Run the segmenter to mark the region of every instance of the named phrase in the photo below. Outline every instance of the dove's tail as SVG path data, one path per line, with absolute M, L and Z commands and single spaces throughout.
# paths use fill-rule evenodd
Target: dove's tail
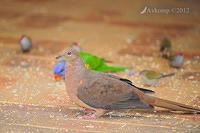
M 170 74 L 162 75 L 161 79 L 162 78 L 169 77 L 170 76 L 174 76 L 176 74 L 174 73 L 168 73 Z
M 148 102 L 150 104 L 154 106 L 160 107 L 175 111 L 179 111 L 190 112 L 195 112 L 200 113 L 200 108 L 193 107 L 188 105 L 186 105 L 179 103 L 171 101 L 158 98 L 151 96 L 149 96 L 145 95 L 144 100 Z

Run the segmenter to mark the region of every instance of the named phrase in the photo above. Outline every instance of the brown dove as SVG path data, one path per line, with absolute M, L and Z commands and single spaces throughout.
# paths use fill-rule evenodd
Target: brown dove
M 68 48 L 60 55 L 56 58 L 64 57 L 67 61 L 66 62 L 66 67 L 65 82 L 66 90 L 68 94 L 72 101 L 81 107 L 87 109 L 92 110 L 97 112 L 89 116 L 85 115 L 81 118 L 95 118 L 100 116 L 107 112 L 112 110 L 135 109 L 152 109 L 156 106 L 168 109 L 175 111 L 198 112 L 200 112 L 200 108 L 197 108 L 190 106 L 158 98 L 145 94 L 146 89 L 139 88 L 132 84 L 131 80 L 121 78 L 107 73 L 91 70 L 86 68 L 79 54 L 76 50 L 72 48 Z

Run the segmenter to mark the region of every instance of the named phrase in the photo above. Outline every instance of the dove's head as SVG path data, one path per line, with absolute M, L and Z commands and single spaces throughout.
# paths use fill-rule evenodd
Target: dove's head
M 63 58 L 64 58 L 68 61 L 66 62 L 71 62 L 76 60 L 81 58 L 80 57 L 80 56 L 78 52 L 76 52 L 78 51 L 73 48 L 68 48 L 64 50 L 60 55 L 56 57 L 56 59 Z

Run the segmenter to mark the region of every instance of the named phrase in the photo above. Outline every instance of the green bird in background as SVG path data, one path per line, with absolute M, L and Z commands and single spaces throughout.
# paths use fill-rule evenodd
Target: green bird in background
M 162 43 L 160 45 L 160 50 L 162 57 L 167 58 L 169 57 L 172 47 L 171 42 L 166 36 L 162 41 Z
M 175 73 L 170 73 L 165 75 L 159 72 L 154 71 L 150 70 L 144 70 L 139 73 L 141 77 L 141 78 L 145 85 L 150 86 L 154 85 L 162 78 L 163 78 L 175 75 Z
M 126 67 L 114 66 L 110 66 L 106 64 L 105 63 L 105 59 L 98 57 L 89 53 L 79 52 L 81 57 L 83 61 L 86 65 L 86 67 L 88 67 L 90 69 L 103 72 L 108 71 L 114 71 L 112 72 L 122 71 L 131 67 Z

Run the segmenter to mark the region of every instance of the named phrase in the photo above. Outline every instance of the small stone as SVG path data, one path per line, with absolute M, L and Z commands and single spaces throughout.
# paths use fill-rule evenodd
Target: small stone
M 193 93 L 197 94 L 199 92 L 197 91 L 193 91 Z
M 20 63 L 22 67 L 27 67 L 29 64 L 27 62 L 23 61 L 20 62 Z
M 188 128 L 191 128 L 193 126 L 191 125 L 187 125 Z
M 18 103 L 19 108 L 20 107 L 23 107 L 23 104 L 22 103 Z
M 199 82 L 197 80 L 193 80 L 192 82 L 193 84 L 197 84 Z
M 136 113 L 135 116 L 141 116 L 141 114 L 140 113 Z
M 17 92 L 17 89 L 13 89 L 12 92 L 15 93 Z
M 126 41 L 129 45 L 132 41 L 132 39 L 128 38 L 127 37 Z
M 56 94 L 53 94 L 53 96 L 58 97 L 60 95 Z
M 191 99 L 194 101 L 196 101 L 200 100 L 199 97 L 195 97 Z
M 134 74 L 135 73 L 131 71 L 129 72 L 128 73 L 129 76 L 133 76 Z
M 189 76 L 188 79 L 194 79 L 194 76 Z
M 195 56 L 196 59 L 200 59 L 200 56 Z
M 52 114 L 49 115 L 50 118 L 54 118 L 54 115 Z
M 44 48 L 40 47 L 38 47 L 39 52 L 43 52 L 44 50 Z
M 186 64 L 190 64 L 191 62 L 192 61 L 188 60 L 184 63 Z
M 13 65 L 17 64 L 16 63 L 16 62 L 12 60 L 10 63 Z
M 94 126 L 90 125 L 88 126 L 85 127 L 87 128 L 94 128 Z

